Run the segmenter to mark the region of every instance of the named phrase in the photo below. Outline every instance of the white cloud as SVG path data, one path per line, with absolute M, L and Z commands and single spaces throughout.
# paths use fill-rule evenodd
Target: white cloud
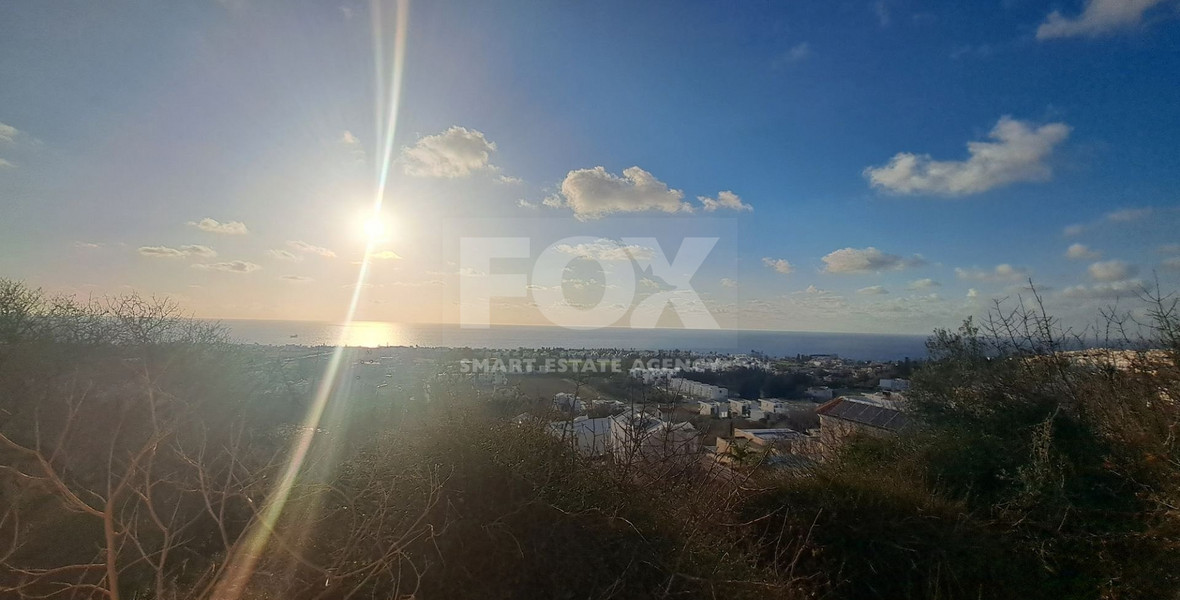
M 819 288 L 813 284 L 811 284 L 805 289 L 797 292 L 793 292 L 793 295 L 825 296 L 836 296 L 828 290 Z
M 199 270 L 210 271 L 216 271 L 243 274 L 250 273 L 261 269 L 262 267 L 254 263 L 238 260 L 225 262 L 206 264 L 193 264 L 192 267 Z
M 1038 40 L 1044 40 L 1078 36 L 1097 37 L 1135 28 L 1142 23 L 1145 12 L 1157 5 L 1162 4 L 1167 0 L 1087 0 L 1082 13 L 1075 17 L 1068 17 L 1054 10 L 1038 28 L 1036 36 Z
M 1081 224 L 1073 224 L 1066 226 L 1063 230 L 1063 235 L 1068 236 L 1075 236 L 1079 235 L 1085 231 L 1085 226 Z
M 423 137 L 412 146 L 403 149 L 404 171 L 410 175 L 424 177 L 451 178 L 466 177 L 474 172 L 489 168 L 490 154 L 496 150 L 496 144 L 487 140 L 482 132 L 453 125 L 443 133 Z
M 310 277 L 295 275 L 285 275 L 280 278 L 289 282 L 300 283 L 304 283 L 314 281 Z
M 702 203 L 702 207 L 705 212 L 713 212 L 719 209 L 728 209 L 738 211 L 753 211 L 753 207 L 743 202 L 739 196 L 731 191 L 720 191 L 716 199 L 707 197 L 698 197 L 698 200 Z
M 928 155 L 919 155 L 906 152 L 898 153 L 885 166 L 865 168 L 864 174 L 872 186 L 901 194 L 929 194 L 955 196 L 979 193 L 998 187 L 1019 182 L 1048 180 L 1053 173 L 1046 163 L 1055 146 L 1067 138 L 1071 128 L 1063 123 L 1052 123 L 1033 128 L 1033 124 L 1003 116 L 988 135 L 993 141 L 972 141 L 967 144 L 969 159 L 962 161 L 947 161 L 935 160 Z
M 364 161 L 367 157 L 366 151 L 358 137 L 354 135 L 350 130 L 344 130 L 341 135 L 338 142 L 348 153 L 354 159 L 358 161 Z
M 576 217 L 583 220 L 596 219 L 614 213 L 657 211 L 672 213 L 693 211 L 692 206 L 683 201 L 683 192 L 672 189 L 648 172 L 636 166 L 624 170 L 621 178 L 607 172 L 603 166 L 593 168 L 570 171 L 561 184 L 561 191 L 564 201 L 545 199 L 546 206 L 566 206 L 572 209 Z
M 381 260 L 401 260 L 403 257 L 395 252 L 388 250 L 383 250 L 385 251 L 376 252 L 369 255 L 370 259 Z
M 729 278 L 723 278 L 719 281 L 723 287 L 729 288 L 733 288 L 738 287 L 738 283 L 736 280 Z
M 1066 258 L 1077 260 L 1096 259 L 1100 257 L 1102 253 L 1092 250 L 1085 245 L 1080 243 L 1076 243 L 1069 246 L 1065 254 Z
M 909 258 L 883 252 L 875 247 L 869 247 L 862 249 L 848 247 L 831 252 L 821 259 L 826 264 L 825 271 L 831 273 L 864 273 L 891 270 L 897 270 L 925 265 L 926 261 L 919 255 L 915 255 Z
M 877 0 L 872 6 L 874 14 L 875 14 L 881 27 L 887 27 L 891 21 L 891 16 L 887 6 L 883 0 Z
M 183 245 L 178 249 L 183 252 L 188 256 L 194 256 L 204 258 L 211 258 L 217 256 L 217 252 L 207 246 L 199 245 Z
M 1027 278 L 1030 272 L 1025 268 L 1004 263 L 997 266 L 991 270 L 972 268 L 968 269 L 962 268 L 955 268 L 956 275 L 959 279 L 981 281 L 1010 281 Z
M 1076 299 L 1108 299 L 1138 295 L 1144 290 L 1143 282 L 1135 279 L 1130 280 L 1118 281 L 1097 284 L 1088 287 L 1084 285 L 1070 286 L 1061 291 L 1063 296 Z
M 794 267 L 790 262 L 785 259 L 777 259 L 769 257 L 765 257 L 761 259 L 763 264 L 779 273 L 784 275 L 792 273 L 794 271 Z
M 104 243 L 98 243 L 77 241 L 74 243 L 74 247 L 81 250 L 95 250 L 100 249 L 104 247 Z
M 13 143 L 20 132 L 14 127 L 1 122 L 0 123 L 0 142 Z
M 298 261 L 303 258 L 289 251 L 281 249 L 272 249 L 268 251 L 268 255 L 279 260 Z
M 618 261 L 649 260 L 656 254 L 652 248 L 636 245 L 625 245 L 609 239 L 601 238 L 592 243 L 582 243 L 574 245 L 566 244 L 560 244 L 555 248 L 558 252 L 589 260 L 595 260 L 607 262 Z
M 523 198 L 518 200 L 517 206 L 521 208 L 532 209 L 536 209 L 538 205 Z
M 1139 220 L 1147 217 L 1153 212 L 1149 206 L 1148 208 L 1129 208 L 1111 212 L 1105 215 L 1105 219 L 1112 222 L 1129 222 Z
M 861 288 L 857 290 L 857 294 L 868 295 L 883 295 L 889 293 L 887 289 L 880 285 L 868 286 L 870 287 Z
M 969 298 L 974 298 L 978 297 L 978 291 L 974 288 L 970 288 L 967 290 L 966 297 Z
M 920 291 L 929 290 L 934 288 L 941 287 L 940 283 L 930 278 L 924 278 L 913 281 L 908 284 L 907 289 L 911 290 Z
M 217 256 L 217 253 L 212 249 L 206 246 L 200 245 L 186 245 L 175 248 L 164 246 L 146 246 L 138 248 L 137 252 L 141 255 L 156 258 L 183 258 L 192 257 L 211 258 Z
M 164 246 L 145 246 L 138 248 L 137 252 L 141 255 L 158 258 L 182 258 L 187 255 L 178 249 Z
M 434 279 L 429 280 L 413 281 L 398 281 L 390 282 L 389 285 L 399 287 L 419 287 L 442 286 L 446 284 L 442 280 Z
M 522 183 L 524 181 L 520 178 L 511 176 L 503 175 L 499 175 L 496 179 L 497 183 L 508 184 L 513 185 Z
M 243 235 L 249 233 L 245 224 L 237 221 L 221 222 L 211 218 L 205 218 L 197 222 L 189 222 L 188 224 L 206 232 L 230 235 Z
M 811 54 L 811 48 L 809 42 L 803 41 L 793 46 L 781 55 L 774 63 L 775 67 L 785 66 L 792 63 L 800 62 L 807 59 Z
M 1122 260 L 1108 260 L 1110 261 L 1097 262 L 1090 265 L 1088 271 L 1091 277 L 1098 281 L 1107 282 L 1123 281 L 1131 278 L 1138 272 L 1138 268 Z
M 0 158 L 0 168 L 15 168 L 16 166 L 15 164 L 7 160 Z
M 332 250 L 301 241 L 288 241 L 287 244 L 292 248 L 303 253 L 316 254 L 328 258 L 335 258 L 336 254 Z

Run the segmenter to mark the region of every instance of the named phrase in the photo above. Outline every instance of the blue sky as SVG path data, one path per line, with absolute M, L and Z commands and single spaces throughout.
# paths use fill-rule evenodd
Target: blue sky
M 361 319 L 453 323 L 459 312 L 458 237 L 529 235 L 535 253 L 565 235 L 657 237 L 669 255 L 687 231 L 722 239 L 691 281 L 703 304 L 723 327 L 922 333 L 984 311 L 991 298 L 1013 295 L 1032 276 L 1055 311 L 1076 324 L 1157 276 L 1166 290 L 1180 282 L 1180 161 L 1180 4 L 1174 0 L 936 3 L 887 0 L 858 2 L 683 3 L 416 2 L 410 5 L 398 126 L 381 220 L 389 227 L 363 289 Z M 211 0 L 178 8 L 150 2 L 7 2 L 0 13 L 0 272 L 64 294 L 110 294 L 129 290 L 174 297 L 199 316 L 333 320 L 342 315 L 367 248 L 363 228 L 383 161 L 376 113 L 390 73 L 395 5 L 362 3 Z M 546 322 L 528 297 L 500 302 L 493 312 L 497 322 Z M 593 305 L 594 268 L 567 295 Z

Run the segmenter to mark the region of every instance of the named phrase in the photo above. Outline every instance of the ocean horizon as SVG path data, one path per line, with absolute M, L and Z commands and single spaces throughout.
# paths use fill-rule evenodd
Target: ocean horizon
M 580 331 L 551 326 L 502 325 L 484 329 L 464 329 L 455 324 L 416 324 L 368 321 L 358 321 L 349 324 L 305 321 L 214 319 L 227 328 L 232 341 L 245 344 L 318 346 L 335 345 L 342 340 L 346 346 L 369 347 L 398 346 L 491 348 L 500 349 L 563 347 L 572 349 L 683 350 L 704 353 L 738 354 L 756 352 L 782 357 L 804 354 L 834 354 L 854 360 L 897 360 L 926 358 L 927 335 L 733 330 L 653 329 L 607 328 Z

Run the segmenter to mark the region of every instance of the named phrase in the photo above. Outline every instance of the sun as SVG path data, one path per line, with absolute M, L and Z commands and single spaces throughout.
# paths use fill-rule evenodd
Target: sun
M 365 221 L 363 225 L 363 230 L 364 236 L 367 241 L 381 241 L 385 239 L 387 234 L 388 229 L 385 222 L 380 217 L 372 217 Z

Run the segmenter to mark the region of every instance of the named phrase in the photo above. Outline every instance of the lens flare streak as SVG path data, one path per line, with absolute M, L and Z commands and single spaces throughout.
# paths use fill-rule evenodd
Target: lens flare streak
M 337 385 L 346 348 L 349 325 L 353 322 L 370 265 L 370 256 L 379 240 L 371 235 L 367 241 L 353 293 L 349 303 L 342 331 L 327 365 L 324 376 L 293 447 L 282 475 L 260 517 L 243 538 L 243 542 L 231 555 L 224 573 L 215 586 L 212 598 L 234 600 L 241 597 L 283 511 L 292 489 L 301 471 L 332 394 Z M 409 11 L 409 0 L 397 0 L 392 72 L 388 87 L 384 85 L 383 59 L 384 41 L 381 7 L 382 0 L 373 0 L 371 7 L 378 95 L 376 99 L 378 138 L 382 143 L 372 207 L 372 222 L 379 222 L 392 161 L 400 99 Z

